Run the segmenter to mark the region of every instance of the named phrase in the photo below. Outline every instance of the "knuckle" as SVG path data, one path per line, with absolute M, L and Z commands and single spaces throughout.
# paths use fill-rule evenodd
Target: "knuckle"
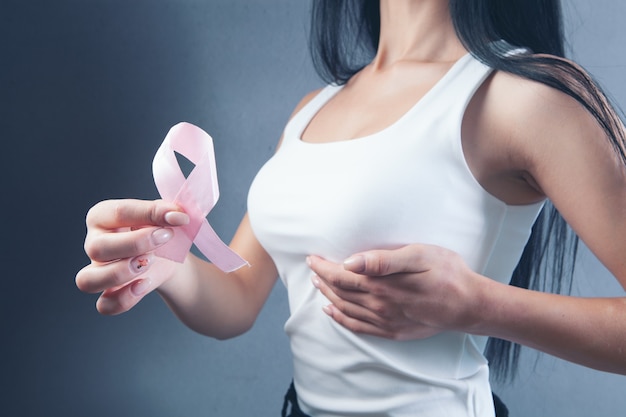
M 365 259 L 366 269 L 369 273 L 377 275 L 381 273 L 381 260 L 379 256 L 375 256 L 371 254 L 365 257 Z
M 88 276 L 86 270 L 87 266 L 80 271 L 76 274 L 75 279 L 75 284 L 80 291 L 88 293 L 92 291 L 91 290 L 89 283 Z
M 355 333 L 364 334 L 366 333 L 366 326 L 363 324 L 357 321 L 352 320 L 352 321 L 347 320 L 342 323 L 341 324 L 349 330 Z
M 395 332 L 387 330 L 385 330 L 383 336 L 385 338 L 394 341 L 399 341 L 399 335 Z
M 152 224 L 159 224 L 163 223 L 163 217 L 164 215 L 163 210 L 161 210 L 158 204 L 154 203 L 152 203 L 149 208 L 148 213 L 148 219 L 151 225 Z
M 383 303 L 378 303 L 380 304 L 377 304 L 372 307 L 372 311 L 378 316 L 382 318 L 390 318 L 391 314 L 390 309 L 387 305 Z
M 347 307 L 347 303 L 340 298 L 338 298 L 333 304 L 335 308 L 345 315 L 349 315 L 349 312 Z
M 110 316 L 118 314 L 122 312 L 119 307 L 118 303 L 114 300 L 110 298 L 104 299 L 100 298 L 96 305 L 97 311 L 101 314 L 106 316 Z
M 77 274 L 75 278 L 75 283 L 79 290 L 86 293 L 96 293 L 102 291 L 104 286 L 104 282 L 108 282 L 107 276 L 102 276 L 100 271 L 101 267 L 95 266 L 92 264 L 85 267 L 80 271 Z
M 98 217 L 99 213 L 106 209 L 106 207 L 110 202 L 105 200 L 106 201 L 101 201 L 92 206 L 87 212 L 85 218 L 86 223 L 88 227 L 95 224 Z
M 128 216 L 128 207 L 120 201 L 116 201 L 112 202 L 113 205 L 111 211 L 114 222 L 114 223 L 119 224 Z
M 388 334 L 388 338 L 394 341 L 402 341 L 406 340 L 403 333 L 395 328 L 387 333 Z
M 341 277 L 336 273 L 332 272 L 327 275 L 326 279 L 328 283 L 332 286 L 336 287 L 340 287 L 342 282 Z
M 372 254 L 366 257 L 366 261 L 367 271 L 375 275 L 386 275 L 390 269 L 390 265 L 388 259 L 380 253 Z
M 86 238 L 84 245 L 84 250 L 87 255 L 92 261 L 101 262 L 107 261 L 104 258 L 104 250 L 101 245 L 97 244 L 92 238 Z
M 379 272 L 381 275 L 385 275 L 389 273 L 390 269 L 390 263 L 387 258 L 382 257 L 378 257 L 378 266 Z
M 89 235 L 85 240 L 83 246 L 84 251 L 87 255 L 90 259 L 92 254 L 94 249 L 93 246 L 91 239 L 90 240 Z
M 106 200 L 96 204 L 87 213 L 88 225 L 93 225 L 97 223 L 98 219 L 106 219 L 106 224 L 113 224 L 131 226 L 140 226 L 165 224 L 164 215 L 167 210 L 163 205 L 160 200 L 150 201 L 126 199 L 118 200 Z
M 143 238 L 137 237 L 129 242 L 130 250 L 131 254 L 137 254 L 137 255 L 148 252 L 152 248 L 148 238 Z
M 401 342 L 407 341 L 410 340 L 410 337 L 402 333 L 396 333 L 394 336 L 394 341 Z
M 385 284 L 379 283 L 375 283 L 369 286 L 369 292 L 373 295 L 383 298 L 387 296 L 389 292 L 389 288 Z
M 360 279 L 354 279 L 350 284 L 350 290 L 355 291 L 363 292 L 367 291 L 367 285 Z
M 348 323 L 346 326 L 347 329 L 350 330 L 355 333 L 363 334 L 367 333 L 365 326 L 361 326 L 357 324 Z
M 136 303 L 136 302 L 127 298 L 122 296 L 121 294 L 118 294 L 114 296 L 101 296 L 98 300 L 96 307 L 99 313 L 103 315 L 110 316 L 117 315 L 129 311 Z
M 97 206 L 102 203 L 98 203 L 90 208 L 87 212 L 85 217 L 85 221 L 88 227 L 92 224 L 94 223 L 95 213 L 97 209 Z

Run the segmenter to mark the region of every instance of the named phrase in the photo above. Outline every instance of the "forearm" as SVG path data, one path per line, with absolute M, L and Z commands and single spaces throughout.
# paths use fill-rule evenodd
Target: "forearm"
M 229 273 L 224 273 L 211 264 L 189 255 L 184 264 L 179 265 L 174 277 L 159 288 L 158 292 L 172 311 L 183 323 L 196 332 L 219 339 L 225 339 L 237 336 L 247 331 L 253 324 L 269 292 L 271 285 L 261 288 L 254 288 L 249 285 L 249 281 L 242 277 L 241 270 Z M 244 273 L 253 273 L 252 267 L 242 267 Z
M 550 294 L 527 290 L 505 285 L 489 280 L 482 295 L 481 308 L 474 333 L 492 336 L 512 341 L 591 368 L 614 373 L 626 374 L 626 298 L 584 298 Z

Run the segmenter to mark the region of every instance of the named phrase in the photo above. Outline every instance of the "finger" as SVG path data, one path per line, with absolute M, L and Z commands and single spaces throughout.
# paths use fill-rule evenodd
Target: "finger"
M 87 214 L 86 221 L 88 227 L 111 230 L 127 227 L 154 226 L 180 226 L 188 223 L 189 219 L 187 215 L 181 211 L 179 207 L 174 204 L 160 200 L 151 201 L 126 199 L 124 200 L 108 200 L 100 202 L 91 208 Z
M 356 291 L 349 289 L 344 289 L 335 286 L 331 286 L 318 276 L 315 274 L 312 278 L 313 285 L 329 300 L 334 303 L 339 300 L 342 300 L 367 307 L 370 303 L 368 303 L 368 298 L 372 299 L 374 298 L 370 293 L 362 291 Z
M 101 292 L 109 288 L 121 287 L 136 279 L 141 275 L 146 273 L 154 262 L 155 256 L 151 254 L 140 255 L 131 259 L 123 259 L 105 264 L 92 263 L 81 270 L 76 276 L 76 285 L 82 291 L 88 293 L 94 293 Z
M 314 284 L 327 299 L 338 309 L 348 316 L 359 320 L 368 322 L 381 327 L 389 327 L 392 320 L 394 307 L 390 304 L 368 293 L 332 289 L 324 283 L 314 278 Z
M 344 269 L 341 265 L 330 262 L 316 256 L 307 256 L 307 262 L 312 271 L 322 280 L 327 284 L 335 288 L 339 288 L 345 290 L 354 291 L 367 292 L 365 277 L 353 273 Z
M 393 326 L 391 321 L 380 315 L 375 311 L 367 307 L 366 305 L 345 300 L 340 297 L 330 295 L 332 296 L 327 296 L 333 307 L 344 315 L 353 319 L 371 324 L 382 329 L 389 329 Z M 384 314 L 388 313 L 381 304 L 378 309 Z
M 88 233 L 85 243 L 85 251 L 91 260 L 98 262 L 104 263 L 113 261 L 119 259 L 132 258 L 147 253 L 152 252 L 159 247 L 171 240 L 174 235 L 174 229 L 170 228 L 155 228 L 151 227 L 147 228 L 114 233 L 96 233 L 92 232 Z
M 412 324 L 411 326 L 405 326 L 387 327 L 378 325 L 373 323 L 349 316 L 340 310 L 334 305 L 327 305 L 322 310 L 340 325 L 353 332 L 363 334 L 399 341 L 403 341 L 421 339 L 431 337 L 441 332 L 440 330 L 421 325 Z
M 96 306 L 98 312 L 104 315 L 116 315 L 127 311 L 134 307 L 141 299 L 155 288 L 151 279 L 147 278 L 139 278 L 121 287 L 104 291 L 97 301 Z
M 323 310 L 328 315 L 336 322 L 347 329 L 355 333 L 365 334 L 390 339 L 396 339 L 398 335 L 369 322 L 360 320 L 356 318 L 347 315 L 332 304 L 331 305 L 325 306 Z
M 431 246 L 414 244 L 405 246 L 401 248 L 392 250 L 375 250 L 359 253 L 351 256 L 342 263 L 345 270 L 360 274 L 371 276 L 385 276 L 394 274 L 412 272 L 416 273 L 428 271 L 427 261 L 430 252 L 435 248 Z
M 125 284 L 104 290 L 96 303 L 96 307 L 99 312 L 104 315 L 116 315 L 127 311 L 132 308 L 148 294 L 164 283 L 172 274 L 176 263 L 155 257 L 153 266 L 148 274 L 143 273 L 137 276 L 129 282 Z

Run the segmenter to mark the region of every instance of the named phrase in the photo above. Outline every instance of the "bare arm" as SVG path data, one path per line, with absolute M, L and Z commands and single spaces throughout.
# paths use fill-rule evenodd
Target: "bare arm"
M 590 249 L 613 274 L 622 286 L 626 289 L 626 169 L 616 156 L 605 138 L 605 134 L 591 115 L 570 97 L 545 86 L 517 80 L 501 73 L 492 84 L 493 97 L 486 102 L 486 111 L 503 113 L 500 135 L 508 128 L 513 158 L 522 162 L 539 190 L 549 198 L 570 225 Z M 483 333 L 515 341 L 581 364 L 608 371 L 626 373 L 626 298 L 612 298 L 592 299 L 544 294 L 491 284 L 487 296 L 493 299 L 485 305 L 493 306 L 493 310 L 484 312 L 492 318 L 485 322 Z M 495 302 L 497 297 L 508 302 Z
M 588 298 L 546 294 L 501 284 L 471 271 L 459 256 L 443 248 L 417 244 L 394 250 L 365 252 L 349 258 L 344 265 L 336 265 L 311 256 L 311 267 L 317 275 L 314 282 L 332 303 L 324 309 L 337 322 L 356 332 L 403 340 L 427 337 L 443 331 L 453 330 L 508 339 L 583 365 L 610 372 L 626 374 L 626 297 L 604 298 Z M 550 88 L 504 74 L 498 74 L 493 80 L 476 113 L 477 135 L 482 141 L 471 145 L 484 148 L 476 153 L 486 158 L 478 163 L 491 168 L 500 164 L 503 178 L 512 178 L 512 172 L 524 173 L 502 188 L 496 174 L 491 184 L 497 190 L 505 190 L 504 197 L 523 203 L 535 201 L 547 195 L 585 243 L 626 289 L 626 170 L 618 161 L 595 120 L 574 100 Z M 512 194 L 508 190 L 523 182 L 520 193 Z
M 190 254 L 182 265 L 153 255 L 154 250 L 169 240 L 175 228 L 188 222 L 187 216 L 175 205 L 163 201 L 109 200 L 95 205 L 88 214 L 85 250 L 91 260 L 90 264 L 77 273 L 76 284 L 82 291 L 90 293 L 101 293 L 97 303 L 98 312 L 106 315 L 119 314 L 129 310 L 151 291 L 156 290 L 179 319 L 192 329 L 205 335 L 222 339 L 236 336 L 248 330 L 253 324 L 277 279 L 277 271 L 273 261 L 254 236 L 247 214 L 243 219 L 230 245 L 233 249 L 249 262 L 250 267 L 244 267 L 227 274 L 212 265 Z M 305 97 L 295 109 L 294 114 L 318 92 L 314 91 Z
M 102 292 L 97 304 L 98 311 L 107 315 L 122 313 L 130 309 L 148 293 L 157 289 L 169 306 L 182 321 L 194 330 L 209 336 L 220 338 L 232 337 L 244 332 L 252 325 L 271 289 L 276 280 L 277 274 L 273 262 L 256 240 L 245 216 L 234 238 L 232 247 L 252 265 L 227 274 L 210 264 L 190 254 L 182 265 L 151 254 L 158 247 L 165 243 L 167 236 L 184 218 L 174 205 L 162 201 L 110 200 L 98 204 L 91 209 L 87 217 L 88 233 L 84 249 L 93 261 L 76 275 L 76 283 L 81 290 L 91 293 Z
M 212 265 L 190 254 L 176 277 L 159 286 L 158 292 L 181 321 L 191 328 L 200 333 L 221 339 L 232 337 L 245 332 L 252 326 L 271 290 L 277 278 L 277 272 L 272 260 L 253 235 L 247 215 L 241 223 L 230 246 L 250 263 L 250 267 L 243 267 L 227 275 Z

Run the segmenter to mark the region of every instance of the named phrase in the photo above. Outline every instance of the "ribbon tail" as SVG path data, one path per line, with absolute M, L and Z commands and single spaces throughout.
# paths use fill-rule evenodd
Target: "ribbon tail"
M 204 220 L 197 235 L 193 242 L 200 251 L 215 265 L 224 272 L 231 272 L 249 264 L 235 252 L 226 245 L 219 237 L 207 221 Z
M 192 245 L 192 242 L 200 229 L 203 219 L 190 215 L 190 221 L 189 225 L 177 227 L 172 229 L 174 234 L 170 241 L 158 248 L 155 252 L 157 256 L 172 260 L 179 263 L 183 263 Z

